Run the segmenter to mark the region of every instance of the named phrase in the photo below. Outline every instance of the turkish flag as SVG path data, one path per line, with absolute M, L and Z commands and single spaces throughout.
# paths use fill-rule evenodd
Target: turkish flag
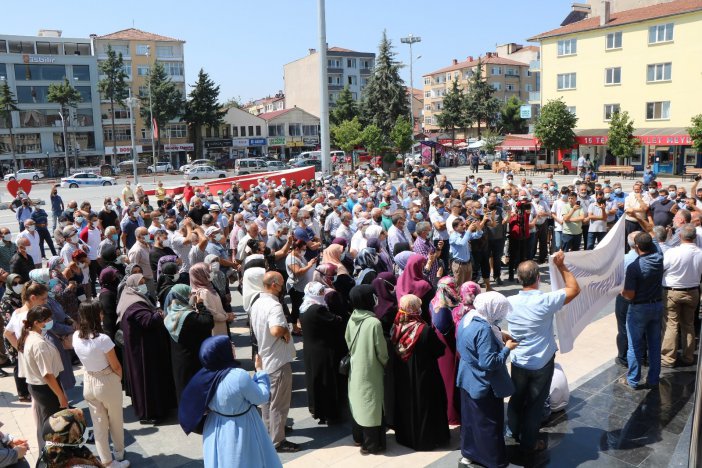
M 159 137 L 159 131 L 157 123 L 155 119 L 156 118 L 152 118 L 152 123 L 153 135 L 154 139 L 158 139 Z

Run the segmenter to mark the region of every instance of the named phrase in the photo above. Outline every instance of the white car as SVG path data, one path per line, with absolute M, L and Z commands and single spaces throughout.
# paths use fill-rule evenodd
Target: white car
M 99 176 L 92 173 L 76 173 L 69 177 L 63 178 L 62 177 L 60 186 L 63 188 L 73 188 L 93 186 L 110 186 L 116 184 L 116 179 L 111 177 Z
M 188 180 L 193 180 L 215 178 L 223 178 L 227 177 L 226 171 L 222 170 L 217 170 L 210 166 L 203 166 L 195 166 L 186 171 L 185 172 L 185 178 Z
M 14 180 L 21 180 L 26 179 L 35 181 L 39 179 L 44 177 L 43 172 L 33 169 L 21 169 L 14 173 L 7 174 L 3 177 L 5 181 Z
M 159 173 L 168 172 L 172 171 L 172 167 L 170 163 L 166 162 L 159 162 L 154 166 L 150 166 L 147 168 L 147 172 L 152 173 L 154 172 Z
M 203 165 L 207 165 L 212 167 L 216 166 L 215 165 L 214 161 L 207 159 L 197 159 L 190 163 L 184 165 L 179 168 L 179 171 L 184 173 L 196 166 Z

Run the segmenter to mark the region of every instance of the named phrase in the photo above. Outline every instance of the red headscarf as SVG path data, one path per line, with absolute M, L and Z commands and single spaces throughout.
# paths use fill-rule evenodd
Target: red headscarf
M 421 302 L 417 301 L 418 307 L 412 307 L 409 303 L 408 298 L 412 297 L 416 302 L 416 296 L 407 295 L 404 302 L 408 304 L 403 310 L 402 306 L 398 311 L 391 332 L 391 340 L 394 345 L 396 353 L 405 363 L 411 358 L 414 348 L 417 343 L 426 324 L 421 318 Z
M 423 271 L 427 260 L 423 255 L 417 254 L 413 254 L 409 258 L 405 267 L 397 282 L 396 292 L 398 303 L 405 294 L 413 294 L 421 299 L 428 292 L 432 289 L 431 284 L 425 279 Z

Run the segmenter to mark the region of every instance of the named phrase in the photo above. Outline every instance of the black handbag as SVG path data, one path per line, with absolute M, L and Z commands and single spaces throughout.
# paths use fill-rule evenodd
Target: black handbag
M 350 372 L 351 351 L 360 331 L 362 323 L 367 319 L 363 319 L 359 324 L 359 326 L 350 347 L 349 348 L 349 352 L 340 360 L 339 367 L 339 374 L 346 376 L 348 376 Z

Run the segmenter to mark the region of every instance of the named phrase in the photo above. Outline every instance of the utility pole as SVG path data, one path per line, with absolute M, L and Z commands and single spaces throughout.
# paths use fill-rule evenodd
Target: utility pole
M 151 132 L 152 154 L 152 162 L 154 172 L 156 169 L 156 153 L 154 133 L 155 131 L 155 123 L 153 117 L 152 89 L 151 86 L 151 78 L 152 66 L 150 60 L 150 45 L 147 45 L 147 57 L 149 57 L 149 73 L 148 77 L 149 99 L 150 122 Z
M 134 108 L 139 106 L 139 100 L 131 95 L 131 88 L 129 88 L 129 97 L 125 100 L 129 108 L 130 112 L 130 130 L 131 144 L 132 160 L 134 180 L 135 186 L 138 182 L 137 157 L 135 144 L 135 140 L 134 115 Z
M 413 34 L 409 34 L 408 36 L 400 39 L 401 43 L 409 44 L 410 52 L 410 90 L 409 94 L 410 106 L 410 110 L 411 114 L 410 117 L 413 135 L 414 135 L 415 122 L 414 115 L 413 102 L 414 98 L 413 77 L 413 59 L 414 61 L 413 51 L 412 47 L 413 43 L 421 42 L 421 37 L 417 36 L 413 36 Z
M 330 140 L 329 117 L 329 102 L 327 76 L 327 50 L 326 31 L 325 8 L 325 0 L 318 0 L 318 14 L 319 42 L 319 68 L 320 90 L 320 143 L 322 170 L 324 174 L 330 174 Z

